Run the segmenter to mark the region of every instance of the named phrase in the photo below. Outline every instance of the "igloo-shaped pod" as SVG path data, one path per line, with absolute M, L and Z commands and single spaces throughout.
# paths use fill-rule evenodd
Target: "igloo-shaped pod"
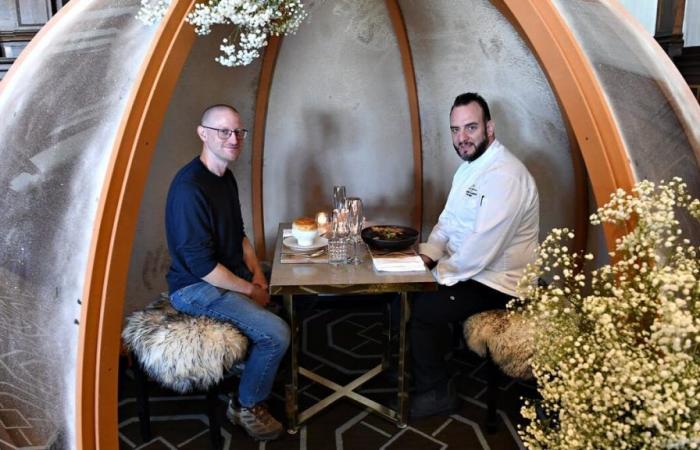
M 697 196 L 699 107 L 670 61 L 615 3 L 603 1 L 515 0 L 356 1 L 309 2 L 311 17 L 294 37 L 272 41 L 262 59 L 245 72 L 231 68 L 231 80 L 253 92 L 240 112 L 252 126 L 252 137 L 241 159 L 232 166 L 241 190 L 244 217 L 260 258 L 269 254 L 277 223 L 322 208 L 337 180 L 351 187 L 380 219 L 403 221 L 429 232 L 442 207 L 456 164 L 448 128 L 448 108 L 457 93 L 479 91 L 491 102 L 498 137 L 522 159 L 536 178 L 542 201 L 542 233 L 554 226 L 571 226 L 586 234 L 587 177 L 597 203 L 602 204 L 617 187 L 628 189 L 637 179 L 683 175 Z M 195 157 L 197 150 L 192 133 L 202 106 L 196 99 L 236 98 L 212 59 L 219 42 L 209 37 L 194 44 L 194 31 L 183 21 L 193 1 L 175 1 L 159 27 L 146 27 L 133 18 L 139 6 L 135 0 L 75 0 L 67 5 L 32 42 L 0 85 L 0 126 L 3 241 L 0 274 L 3 303 L 0 318 L 12 335 L 1 343 L 19 396 L 17 410 L 31 414 L 39 434 L 83 448 L 117 448 L 117 373 L 119 340 L 127 281 L 131 300 L 151 288 L 138 285 L 153 245 L 163 251 L 161 207 L 173 171 L 173 143 L 193 144 L 176 158 Z M 677 170 L 649 158 L 669 152 Z M 161 264 L 151 278 L 161 280 L 167 265 Z M 660 120 L 668 135 L 658 138 Z

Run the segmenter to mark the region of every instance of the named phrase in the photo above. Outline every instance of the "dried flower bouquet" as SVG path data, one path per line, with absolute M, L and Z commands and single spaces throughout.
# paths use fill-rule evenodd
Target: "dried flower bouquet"
M 213 25 L 233 26 L 233 31 L 220 45 L 221 54 L 214 60 L 225 66 L 245 66 L 261 55 L 259 50 L 267 45 L 269 36 L 294 34 L 307 15 L 301 0 L 210 0 L 205 3 L 196 3 L 194 10 L 187 17 L 187 22 L 194 26 L 197 34 L 202 35 L 209 34 Z M 141 0 L 141 7 L 136 17 L 148 24 L 158 23 L 164 16 L 172 0 Z
M 593 225 L 633 223 L 633 230 L 616 241 L 610 263 L 587 274 L 582 268 L 586 260 L 593 260 L 593 255 L 572 255 L 566 245 L 573 233 L 565 229 L 554 230 L 543 243 L 536 264 L 530 267 L 520 284 L 521 296 L 514 306 L 522 310 L 533 322 L 535 333 L 535 353 L 532 361 L 542 400 L 526 402 L 521 412 L 531 422 L 519 431 L 529 449 L 700 449 L 700 264 L 697 247 L 683 237 L 676 215 L 678 208 L 685 208 L 695 220 L 700 220 L 700 201 L 690 197 L 682 180 L 675 178 L 669 182 L 654 183 L 642 180 L 630 194 L 620 190 L 590 218 Z M 530 282 L 540 276 L 551 281 L 546 288 Z

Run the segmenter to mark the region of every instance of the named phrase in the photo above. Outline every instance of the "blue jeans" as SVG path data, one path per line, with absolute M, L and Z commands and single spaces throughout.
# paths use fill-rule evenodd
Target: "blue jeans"
M 278 367 L 289 345 L 290 339 L 290 329 L 286 322 L 276 315 L 261 306 L 248 297 L 239 293 L 217 288 L 207 282 L 199 282 L 180 289 L 171 295 L 171 303 L 175 309 L 184 313 L 197 316 L 203 315 L 231 323 L 249 339 L 249 350 L 239 387 L 239 403 L 244 407 L 251 407 L 264 400 L 269 396 Z

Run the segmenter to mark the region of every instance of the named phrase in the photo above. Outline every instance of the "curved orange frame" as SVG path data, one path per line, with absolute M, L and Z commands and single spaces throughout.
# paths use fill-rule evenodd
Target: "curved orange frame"
M 76 437 L 78 449 L 118 448 L 117 385 L 121 326 L 128 269 L 140 202 L 143 195 L 151 159 L 170 98 L 195 38 L 194 31 L 184 20 L 196 0 L 179 0 L 173 2 L 158 29 L 136 80 L 116 137 L 101 196 L 92 239 L 83 297 L 85 301 L 81 313 L 77 368 Z
M 252 186 L 254 245 L 257 256 L 262 260 L 266 253 L 263 210 L 263 167 L 264 139 L 270 91 L 278 54 L 281 46 L 282 37 L 272 37 L 263 55 L 257 94 L 253 133 L 252 172 L 251 180 Z
M 173 90 L 194 40 L 194 34 L 184 20 L 195 0 L 174 0 L 155 37 L 136 82 L 117 136 L 100 202 L 92 240 L 80 327 L 77 377 L 76 431 L 78 449 L 118 448 L 117 419 L 117 366 L 126 279 L 138 212 L 155 143 Z M 630 189 L 634 182 L 634 176 L 628 164 L 623 143 L 602 90 L 588 61 L 551 0 L 493 0 L 506 14 L 530 43 L 551 83 L 571 126 L 584 159 L 598 204 L 605 202 L 611 192 L 618 188 Z M 609 245 L 620 231 L 605 229 Z M 68 9 L 64 9 L 47 27 L 52 26 Z M 45 29 L 35 37 L 35 42 L 45 37 Z M 24 63 L 25 58 L 20 57 L 14 66 Z M 11 77 L 17 66 L 6 75 Z
M 550 82 L 576 139 L 588 173 L 597 205 L 601 206 L 609 200 L 610 194 L 619 188 L 630 191 L 636 180 L 628 160 L 624 144 L 602 88 L 592 67 L 575 37 L 551 0 L 491 0 L 506 15 L 530 44 Z M 615 227 L 605 224 L 604 231 L 608 248 L 612 250 L 616 239 L 628 231 L 626 226 Z
M 423 158 L 421 125 L 416 76 L 404 18 L 397 0 L 386 0 L 385 2 L 396 37 L 401 56 L 403 72 L 410 117 L 414 174 L 413 178 L 414 186 L 414 206 L 411 219 L 413 227 L 421 232 L 422 228 L 423 212 Z

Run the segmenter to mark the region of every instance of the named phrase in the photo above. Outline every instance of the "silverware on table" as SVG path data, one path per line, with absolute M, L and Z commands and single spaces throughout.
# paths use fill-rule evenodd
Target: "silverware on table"
M 297 256 L 307 258 L 311 258 L 319 256 L 325 253 L 327 248 L 323 248 L 310 253 L 290 252 L 282 252 L 281 255 L 284 256 Z

